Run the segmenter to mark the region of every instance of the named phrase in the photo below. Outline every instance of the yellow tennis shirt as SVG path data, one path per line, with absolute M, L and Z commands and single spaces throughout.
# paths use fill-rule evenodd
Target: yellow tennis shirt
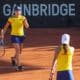
M 15 17 L 13 16 L 8 19 L 8 20 L 11 25 L 11 35 L 20 36 L 24 36 L 24 26 L 23 22 L 25 19 L 25 17 L 23 16 Z
M 73 47 L 69 47 L 68 50 L 67 54 L 64 54 L 64 50 L 62 46 L 61 47 L 61 51 L 59 53 L 57 61 L 57 71 L 63 71 L 68 70 L 72 70 L 72 57 L 74 52 L 74 48 Z

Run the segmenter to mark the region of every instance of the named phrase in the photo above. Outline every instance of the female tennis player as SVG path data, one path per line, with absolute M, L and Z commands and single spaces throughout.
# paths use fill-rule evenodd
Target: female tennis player
M 22 53 L 23 43 L 25 38 L 24 35 L 24 25 L 25 27 L 25 28 L 29 28 L 29 25 L 26 18 L 25 17 L 21 15 L 21 8 L 18 6 L 15 7 L 14 15 L 10 17 L 9 18 L 6 24 L 3 29 L 3 36 L 4 36 L 9 26 L 11 25 L 11 41 L 15 49 L 15 54 L 11 59 L 13 67 L 14 66 L 18 65 L 17 66 L 17 70 L 22 70 L 22 66 L 20 62 L 20 54 Z
M 50 76 L 50 80 L 52 80 L 55 70 L 55 65 L 57 68 L 57 79 L 55 80 L 74 80 L 72 69 L 72 57 L 74 53 L 74 47 L 70 46 L 70 35 L 68 34 L 64 34 L 62 35 L 61 46 L 58 47 L 55 52 L 53 62 L 51 71 Z M 57 64 L 57 65 L 56 66 L 56 64 Z

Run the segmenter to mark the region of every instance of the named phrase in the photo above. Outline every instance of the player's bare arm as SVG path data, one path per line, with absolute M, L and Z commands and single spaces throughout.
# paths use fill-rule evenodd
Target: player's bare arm
M 57 47 L 54 54 L 54 58 L 52 64 L 51 72 L 54 73 L 55 72 L 55 68 L 57 61 L 58 54 L 60 50 L 60 47 Z
M 53 60 L 51 69 L 50 76 L 49 80 L 52 80 L 55 70 L 55 68 L 57 61 L 58 53 L 60 50 L 59 46 L 58 48 L 56 48 L 54 55 L 54 59 Z
M 27 30 L 29 27 L 29 25 L 27 19 L 24 20 L 24 25 Z
M 4 36 L 10 24 L 8 21 L 7 22 L 4 27 L 2 33 Z

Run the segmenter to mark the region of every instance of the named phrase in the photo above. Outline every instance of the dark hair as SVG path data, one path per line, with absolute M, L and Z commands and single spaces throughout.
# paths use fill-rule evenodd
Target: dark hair
M 68 50 L 68 48 L 67 44 L 63 44 L 64 54 L 67 54 Z

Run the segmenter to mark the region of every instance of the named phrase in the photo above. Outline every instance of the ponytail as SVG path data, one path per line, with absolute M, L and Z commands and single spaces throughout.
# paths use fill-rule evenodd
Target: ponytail
M 64 54 L 67 54 L 68 50 L 68 46 L 65 44 L 63 44 Z

